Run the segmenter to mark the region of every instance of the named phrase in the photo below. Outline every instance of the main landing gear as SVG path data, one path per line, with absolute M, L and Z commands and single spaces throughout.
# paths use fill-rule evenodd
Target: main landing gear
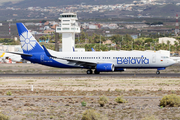
M 100 71 L 99 73 L 96 69 L 94 72 L 94 74 L 100 74 Z
M 87 74 L 93 74 L 92 70 L 90 69 L 91 70 L 87 70 Z M 96 69 L 94 72 L 94 74 L 99 74 L 100 72 L 99 73 Z
M 159 75 L 160 73 L 160 71 L 157 71 L 156 74 Z
M 87 74 L 92 74 L 92 70 L 90 69 L 91 70 L 87 70 Z

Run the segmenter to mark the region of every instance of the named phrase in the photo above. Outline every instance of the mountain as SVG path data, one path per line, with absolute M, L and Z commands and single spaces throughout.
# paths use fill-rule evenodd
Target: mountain
M 69 5 L 80 4 L 82 3 L 90 5 L 105 5 L 120 4 L 127 3 L 131 3 L 135 0 L 23 0 L 25 1 L 21 1 L 17 3 L 10 2 L 4 3 L 4 6 L 15 7 L 13 6 L 24 8 L 32 6 L 33 7 L 39 6 L 40 7 L 55 6 Z M 140 0 L 136 0 L 138 1 Z
M 166 16 L 175 16 L 176 14 L 180 14 L 180 6 L 179 6 L 172 4 L 166 4 L 168 5 L 158 6 L 156 5 L 147 7 L 143 12 L 145 14 L 157 16 L 161 17 Z

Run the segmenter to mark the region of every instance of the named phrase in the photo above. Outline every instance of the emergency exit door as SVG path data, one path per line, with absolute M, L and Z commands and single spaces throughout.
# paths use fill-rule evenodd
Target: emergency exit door
M 156 63 L 156 56 L 155 53 L 152 57 L 152 63 Z

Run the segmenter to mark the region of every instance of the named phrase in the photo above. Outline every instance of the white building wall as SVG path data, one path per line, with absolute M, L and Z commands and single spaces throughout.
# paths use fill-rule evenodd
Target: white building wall
M 89 29 L 98 29 L 97 25 L 89 25 Z
M 85 52 L 85 48 L 75 48 L 75 52 Z
M 175 40 L 177 42 L 179 41 L 173 38 L 163 37 L 164 38 L 159 38 L 159 43 L 163 43 L 167 44 L 168 41 L 170 41 L 170 44 L 173 45 L 174 45 Z
M 72 52 L 73 50 L 74 44 L 75 46 L 75 41 L 73 35 L 74 37 L 74 33 L 62 33 L 62 39 L 63 37 L 62 42 L 62 52 Z
M 21 45 L 0 45 L 0 51 L 7 52 L 22 52 L 22 50 Z
M 161 54 L 165 55 L 169 57 L 170 57 L 170 51 L 164 50 L 158 50 L 160 51 L 156 51 L 159 52 Z

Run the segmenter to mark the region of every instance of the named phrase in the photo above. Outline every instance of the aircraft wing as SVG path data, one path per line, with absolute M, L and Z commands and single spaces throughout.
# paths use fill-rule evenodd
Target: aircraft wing
M 91 66 L 89 67 L 94 67 L 98 64 L 97 63 L 84 61 L 77 60 L 71 59 L 62 58 L 51 55 L 47 49 L 46 49 L 44 45 L 42 45 L 47 56 L 53 58 L 58 59 L 65 60 L 69 61 L 70 65 L 72 63 L 76 63 L 76 65 L 80 65 L 86 67 Z

